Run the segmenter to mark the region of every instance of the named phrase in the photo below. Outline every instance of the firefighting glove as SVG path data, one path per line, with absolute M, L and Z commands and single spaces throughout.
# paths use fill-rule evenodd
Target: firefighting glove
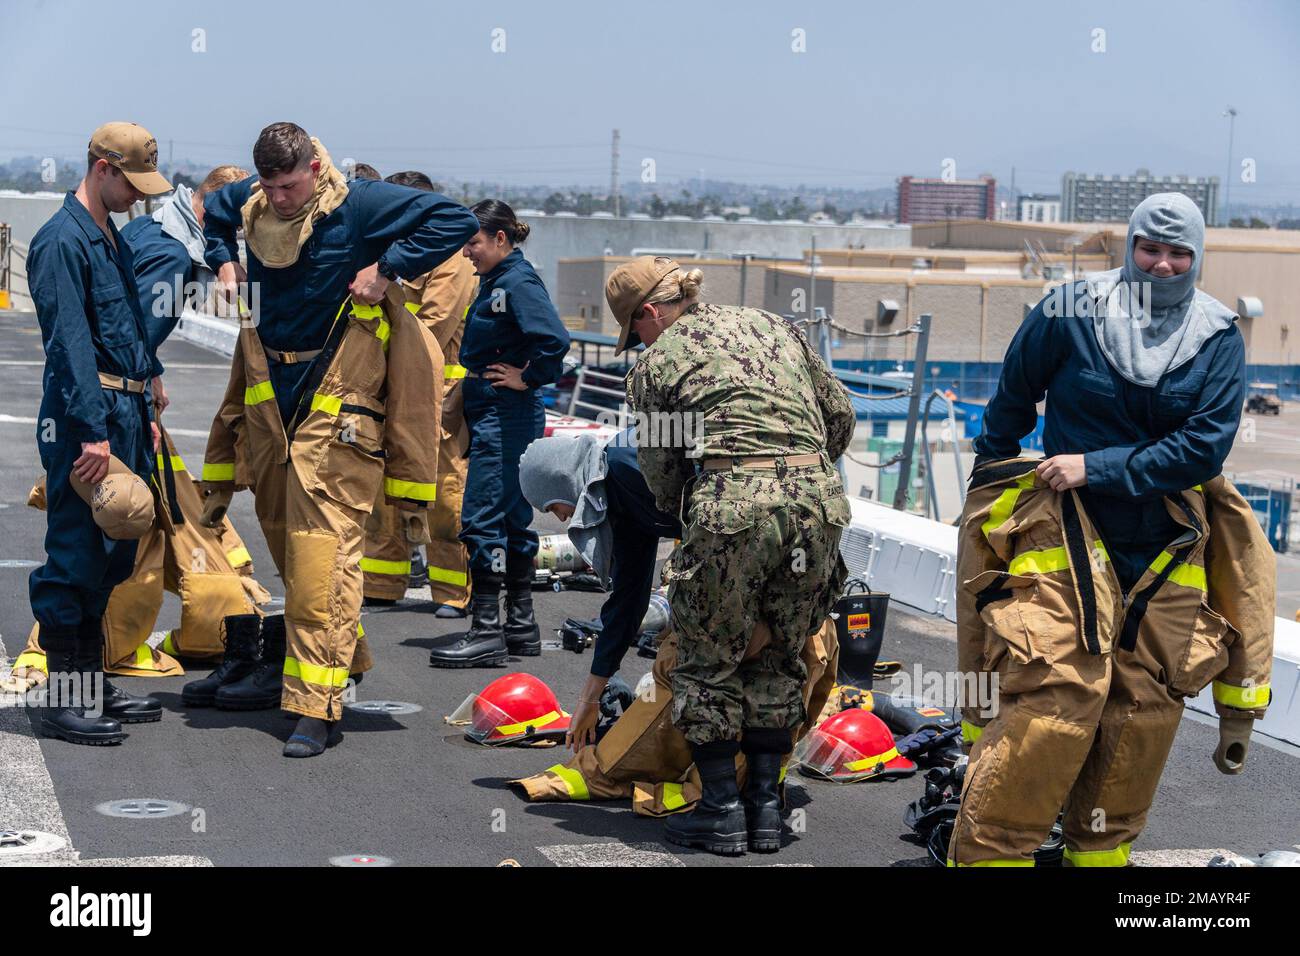
M 426 520 L 425 512 L 422 510 L 418 512 L 402 512 L 400 516 L 403 524 L 406 540 L 412 544 L 432 544 Z
M 1220 718 L 1219 725 L 1220 742 L 1213 755 L 1213 762 L 1222 774 L 1235 775 L 1241 773 L 1244 766 L 1254 719 L 1240 719 Z
M 233 496 L 233 490 L 228 488 L 216 488 L 209 486 L 205 486 L 204 492 L 203 511 L 200 522 L 204 527 L 215 528 L 220 526 L 225 516 Z

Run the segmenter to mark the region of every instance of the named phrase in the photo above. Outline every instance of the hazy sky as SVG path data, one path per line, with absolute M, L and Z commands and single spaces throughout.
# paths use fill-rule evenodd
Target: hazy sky
M 1290 0 L 1247 2 L 878 2 L 874 0 L 695 2 L 353 2 L 89 2 L 0 0 L 0 155 L 79 155 L 93 127 L 111 118 L 145 124 L 178 159 L 249 164 L 252 142 L 265 124 L 291 118 L 322 139 L 334 157 L 368 161 L 384 172 L 421 168 L 437 179 L 598 184 L 608 182 L 610 129 L 622 130 L 621 179 L 638 177 L 644 157 L 654 158 L 660 182 L 703 176 L 758 183 L 886 186 L 903 173 L 934 176 L 949 157 L 961 178 L 989 171 L 1005 183 L 1014 164 L 1018 189 L 1057 192 L 1062 171 L 1226 175 L 1229 103 L 1239 109 L 1233 158 L 1255 160 L 1256 183 L 1233 182 L 1233 201 L 1300 202 L 1300 3 Z M 807 52 L 792 51 L 802 30 Z

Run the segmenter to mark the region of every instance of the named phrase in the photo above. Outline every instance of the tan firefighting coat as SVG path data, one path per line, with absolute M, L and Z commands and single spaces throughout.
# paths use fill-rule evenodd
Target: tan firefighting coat
M 530 777 L 512 781 L 530 801 L 576 801 L 632 798 L 635 813 L 650 817 L 690 810 L 701 795 L 701 782 L 693 764 L 689 743 L 672 722 L 671 672 L 677 660 L 676 636 L 670 631 L 662 637 L 651 673 L 652 680 L 595 746 L 584 747 L 567 763 L 555 765 Z M 802 657 L 808 673 L 802 690 L 808 718 L 795 732 L 795 741 L 806 735 L 818 721 L 832 694 L 837 671 L 839 649 L 834 622 L 829 620 L 805 641 Z M 765 624 L 759 621 L 744 657 L 749 660 L 759 653 L 771 637 Z M 736 756 L 742 786 L 744 779 L 744 754 Z
M 963 674 L 994 669 L 991 656 L 1005 643 L 1012 654 L 1031 661 L 1037 655 L 1035 636 L 1045 628 L 1075 628 L 1085 649 L 1093 655 L 1109 653 L 1116 645 L 1130 650 L 1144 616 L 1156 616 L 1160 629 L 1187 635 L 1180 658 L 1169 660 L 1166 675 L 1170 692 L 1177 697 L 1194 696 L 1212 682 L 1217 713 L 1228 718 L 1261 718 L 1268 703 L 1273 647 L 1276 568 L 1274 554 L 1248 504 L 1223 475 L 1164 500 L 1172 516 L 1186 532 L 1162 552 L 1128 595 L 1124 595 L 1099 536 L 1074 491 L 1056 493 L 1034 473 L 1039 460 L 1020 458 L 987 464 L 974 472 L 960 524 L 957 606 L 959 668 Z M 969 736 L 988 721 L 973 707 L 964 707 Z
M 461 502 L 467 465 L 468 435 L 464 421 L 460 387 L 465 371 L 457 362 L 467 311 L 477 291 L 477 277 L 470 262 L 462 256 L 454 256 L 429 273 L 403 284 L 407 308 L 421 320 L 439 343 L 444 361 L 444 382 L 440 405 L 435 400 L 430 413 L 441 420 L 436 500 L 427 513 L 428 578 L 434 602 L 462 608 L 469 602 L 468 574 L 465 550 L 459 539 Z M 366 525 L 365 555 L 362 560 L 365 596 L 393 600 L 402 598 L 409 584 L 411 544 L 397 515 L 382 502 L 377 502 Z

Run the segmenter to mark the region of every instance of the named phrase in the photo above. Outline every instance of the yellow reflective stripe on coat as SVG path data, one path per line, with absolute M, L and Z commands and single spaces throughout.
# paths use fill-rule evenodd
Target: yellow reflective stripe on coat
M 444 568 L 428 566 L 428 577 L 431 582 L 437 582 L 455 585 L 464 586 L 468 584 L 468 578 L 466 573 Z
M 844 769 L 851 772 L 855 772 L 869 769 L 877 765 L 883 764 L 900 756 L 896 748 L 892 748 L 879 756 L 865 758 L 861 760 L 849 762 L 844 764 Z
M 666 810 L 674 810 L 686 805 L 686 800 L 683 794 L 683 784 L 672 782 L 665 782 L 663 785 L 663 794 L 662 801 L 663 805 Z
M 1213 684 L 1212 694 L 1215 702 L 1231 708 L 1246 710 L 1253 710 L 1267 707 L 1271 701 L 1271 687 L 1269 683 L 1258 684 L 1247 687 L 1229 684 L 1216 680 Z
M 1204 592 L 1208 592 L 1205 567 L 1183 563 L 1175 567 L 1166 580 L 1175 584 Z M 1172 559 L 1172 553 L 1163 550 L 1152 562 L 1149 569 L 1153 573 L 1158 575 L 1168 564 Z
M 1037 551 L 1026 551 L 1016 555 L 1008 565 L 1008 573 L 1015 574 L 1049 573 L 1070 568 L 1067 549 L 1063 546 Z M 1103 561 L 1110 560 L 1102 541 L 1098 540 L 1094 542 L 1094 553 Z
M 144 669 L 155 669 L 152 650 L 147 644 L 143 644 L 135 650 L 135 666 Z
M 585 801 L 590 799 L 590 794 L 584 779 L 579 772 L 560 764 L 547 768 L 546 772 L 551 773 L 559 777 L 564 784 L 571 800 Z
M 256 405 L 264 402 L 273 399 L 275 395 L 271 381 L 267 381 L 256 384 L 245 389 L 244 402 L 245 405 Z
M 378 319 L 378 323 L 373 333 L 382 343 L 384 348 L 387 349 L 391 330 L 390 325 L 384 317 L 382 308 L 378 305 L 368 305 L 352 300 L 351 315 L 364 320 Z
M 386 477 L 384 486 L 386 494 L 390 497 L 432 502 L 436 499 L 436 484 L 409 481 Z
M 165 456 L 161 454 L 157 454 L 157 467 L 160 472 L 164 470 L 169 456 L 172 470 L 175 472 L 183 472 L 186 470 L 182 458 L 177 455 Z
M 337 416 L 341 409 L 342 401 L 341 397 L 329 395 L 318 392 L 313 395 L 310 407 L 312 411 L 323 410 L 327 414 L 333 416 Z
M 46 656 L 43 651 L 25 651 L 18 656 L 11 667 L 15 670 L 20 667 L 34 668 L 42 673 L 48 673 L 48 668 Z
M 251 562 L 251 555 L 245 547 L 238 547 L 226 553 L 227 560 L 234 568 Z
M 360 562 L 360 566 L 363 572 L 392 575 L 410 575 L 411 563 L 408 559 L 404 562 L 378 559 L 363 557 Z
M 364 629 L 361 622 L 358 621 L 357 629 L 357 633 L 358 639 L 364 638 L 365 634 Z
M 1022 491 L 1034 487 L 1035 472 L 1017 478 L 1016 486 L 1003 491 L 996 500 L 990 510 L 989 516 L 981 526 L 981 530 L 986 537 L 994 530 L 1011 517 L 1018 499 Z
M 502 725 L 494 728 L 495 733 L 505 736 L 511 736 L 525 733 L 529 727 L 536 729 L 544 727 L 561 719 L 563 715 L 555 710 L 534 719 L 514 724 Z
M 328 687 L 345 687 L 349 677 L 348 668 L 333 668 L 302 662 L 295 658 L 286 656 L 283 673 L 287 677 L 297 678 L 307 683 Z
M 169 630 L 164 637 L 161 648 L 164 652 L 173 655 L 179 655 L 180 652 L 176 645 L 174 638 L 175 630 Z
M 453 364 L 444 365 L 444 380 L 462 379 L 466 376 L 467 368 L 461 365 Z
M 1036 865 L 1034 860 L 1009 859 L 1003 860 L 988 860 L 969 863 L 955 863 L 950 857 L 945 864 L 949 867 L 956 867 L 960 868 L 971 867 L 1032 867 Z
M 407 301 L 405 304 L 405 308 L 413 315 L 418 315 L 420 308 L 420 304 L 413 301 Z
M 963 742 L 973 744 L 978 741 L 984 732 L 984 728 L 962 719 L 961 724 L 961 734 Z
M 201 480 L 210 482 L 233 481 L 235 474 L 235 465 L 231 463 L 209 463 L 205 462 L 202 467 L 201 474 Z
M 1127 842 L 1112 850 L 1092 851 L 1074 851 L 1068 847 L 1064 848 L 1063 864 L 1076 867 L 1122 867 L 1127 865 L 1131 849 L 1131 842 Z

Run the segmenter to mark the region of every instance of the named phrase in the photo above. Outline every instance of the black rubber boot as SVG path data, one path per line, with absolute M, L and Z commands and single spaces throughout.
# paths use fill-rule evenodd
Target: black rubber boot
M 114 685 L 104 675 L 102 683 L 103 694 L 100 703 L 104 716 L 118 721 L 123 724 L 155 722 L 161 720 L 162 714 L 161 702 L 151 695 L 139 696 L 133 695 Z M 102 672 L 103 653 L 102 618 L 83 618 L 78 634 L 77 661 L 79 669 L 89 673 Z
M 676 845 L 703 849 L 715 854 L 731 856 L 744 853 L 747 840 L 745 813 L 739 794 L 734 757 L 739 750 L 737 741 L 718 741 L 703 745 L 691 744 L 692 755 L 702 782 L 702 796 L 691 811 L 670 816 L 665 827 L 666 840 Z
M 102 655 L 88 671 L 82 671 L 79 654 L 78 627 L 49 628 L 41 625 L 37 641 L 46 654 L 49 679 L 45 686 L 50 705 L 42 715 L 41 730 L 43 735 L 85 745 L 105 745 L 120 744 L 125 738 L 120 722 L 105 715 L 87 716 L 85 703 L 100 704 L 92 699 L 94 674 L 102 672 Z
M 422 551 L 417 547 L 412 550 L 408 584 L 409 588 L 416 589 L 429 586 L 430 582 L 428 576 L 428 566 Z
M 215 696 L 215 704 L 218 709 L 229 710 L 260 710 L 278 707 L 281 701 L 283 686 L 283 674 L 286 650 L 285 617 L 281 614 L 264 618 L 261 623 L 261 657 L 251 673 L 236 682 L 225 684 L 218 689 Z
M 181 701 L 183 705 L 190 707 L 212 707 L 218 691 L 222 686 L 240 681 L 252 673 L 257 665 L 261 653 L 260 616 L 255 614 L 225 616 L 222 622 L 224 649 L 222 662 L 207 677 L 187 683 L 182 689 Z
M 507 556 L 506 589 L 506 620 L 503 628 L 508 651 L 513 655 L 527 657 L 541 655 L 541 642 L 540 631 L 534 616 L 532 592 L 534 569 L 533 559 L 511 551 Z
M 472 622 L 470 632 L 457 635 L 447 643 L 437 642 L 430 651 L 430 666 L 446 668 L 460 668 L 494 666 L 506 663 L 507 647 L 500 619 L 499 599 L 503 576 L 489 573 L 481 573 L 474 576 L 471 606 Z
M 315 756 L 324 752 L 332 729 L 336 723 L 308 716 L 300 716 L 296 725 L 283 750 L 283 757 L 298 758 Z
M 780 775 L 784 756 L 792 749 L 791 733 L 787 729 L 745 728 L 740 746 L 746 757 L 747 777 L 743 797 L 749 849 L 755 852 L 778 852 L 781 847 L 782 822 L 781 813 Z

